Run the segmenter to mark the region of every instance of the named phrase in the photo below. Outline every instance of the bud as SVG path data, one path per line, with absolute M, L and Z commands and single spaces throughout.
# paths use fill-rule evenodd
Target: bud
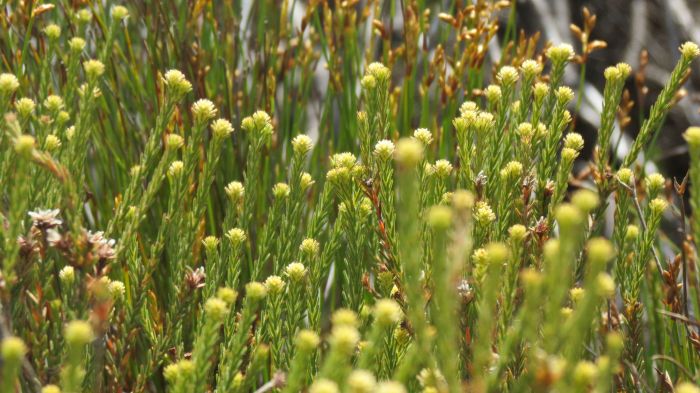
M 597 376 L 597 367 L 592 362 L 588 361 L 581 361 L 575 366 L 573 375 L 575 382 L 583 386 L 587 386 L 595 383 Z
M 213 236 L 206 236 L 202 241 L 202 243 L 207 251 L 210 252 L 214 251 L 217 247 L 219 243 L 219 241 L 217 237 Z
M 84 39 L 80 37 L 74 37 L 69 40 L 68 45 L 71 52 L 77 55 L 81 54 L 83 51 L 86 45 L 86 43 Z
M 596 279 L 596 290 L 599 296 L 606 298 L 612 297 L 615 293 L 615 284 L 613 278 L 607 273 L 603 272 L 598 275 Z
M 282 278 L 276 275 L 271 275 L 265 280 L 264 284 L 267 290 L 270 295 L 277 295 L 282 293 L 285 287 L 285 283 Z
M 179 149 L 184 146 L 184 140 L 180 135 L 176 134 L 169 134 L 166 138 L 166 148 L 170 150 L 175 150 Z
M 312 238 L 305 238 L 301 243 L 299 248 L 300 252 L 310 257 L 315 257 L 318 255 L 320 248 L 319 242 Z
M 661 174 L 655 173 L 646 177 L 645 182 L 646 187 L 649 194 L 654 196 L 659 194 L 658 193 L 664 188 L 666 180 Z
M 242 183 L 237 181 L 233 181 L 228 184 L 225 188 L 225 192 L 230 199 L 236 201 L 241 200 L 245 194 L 245 189 Z
M 567 62 L 574 58 L 574 52 L 573 47 L 569 44 L 559 44 L 561 45 L 551 47 L 546 51 L 546 55 L 552 62 L 557 63 Z
M 588 250 L 588 259 L 592 265 L 601 265 L 606 263 L 614 254 L 614 250 L 612 244 L 606 239 L 598 237 L 600 238 L 594 238 L 589 241 L 587 245 Z
M 320 343 L 320 339 L 318 335 L 313 331 L 304 329 L 298 332 L 295 338 L 295 343 L 297 348 L 302 351 L 309 352 L 315 349 Z
M 560 310 L 560 311 L 562 318 L 566 320 L 567 319 L 573 314 L 573 309 L 569 307 L 562 307 Z
M 515 224 L 508 229 L 509 236 L 511 240 L 512 241 L 518 243 L 522 242 L 525 238 L 527 235 L 527 228 L 523 225 L 519 224 Z
M 330 161 L 332 168 L 352 168 L 356 163 L 357 159 L 352 153 L 348 152 L 344 152 L 342 153 L 338 153 L 331 156 Z
M 524 61 L 520 67 L 523 73 L 526 77 L 531 78 L 538 75 L 542 72 L 543 68 L 542 64 L 532 59 L 529 59 Z
M 363 89 L 368 90 L 373 90 L 376 86 L 377 83 L 376 78 L 370 75 L 366 75 L 361 78 L 361 85 Z
M 391 74 L 390 70 L 386 66 L 381 63 L 377 62 L 372 62 L 374 63 L 369 64 L 367 68 L 367 73 L 375 78 L 380 81 L 387 81 Z
M 666 208 L 668 204 L 664 199 L 659 198 L 655 198 L 649 203 L 649 207 L 650 207 L 652 213 L 655 214 L 659 215 L 663 213 L 663 212 Z
M 345 325 L 354 327 L 358 327 L 358 322 L 356 313 L 350 309 L 340 308 L 334 312 L 331 319 L 334 326 L 338 325 Z
M 311 139 L 308 135 L 300 134 L 295 137 L 292 141 L 292 145 L 294 153 L 300 156 L 304 156 L 313 149 L 313 143 Z
M 0 352 L 2 355 L 2 359 L 7 362 L 16 363 L 20 362 L 24 357 L 27 351 L 27 348 L 23 341 L 20 338 L 12 336 L 7 337 L 3 338 L 0 344 Z
M 14 146 L 16 152 L 20 155 L 25 157 L 29 157 L 32 153 L 34 149 L 35 143 L 35 139 L 32 135 L 23 134 L 18 137 L 15 141 Z
M 36 105 L 33 100 L 29 98 L 24 97 L 16 100 L 15 103 L 15 108 L 20 116 L 25 118 L 30 116 L 34 112 Z
M 192 90 L 192 86 L 190 82 L 186 79 L 183 73 L 175 69 L 173 69 L 166 72 L 163 77 L 163 81 L 165 86 L 169 93 L 174 95 L 174 97 L 179 98 L 184 95 L 188 93 Z
M 395 148 L 395 144 L 388 140 L 381 140 L 375 145 L 374 154 L 376 157 L 383 161 L 389 160 L 393 155 Z
M 497 78 L 501 85 L 507 86 L 515 84 L 518 80 L 519 77 L 517 69 L 511 66 L 504 66 L 498 71 Z
M 259 110 L 252 114 L 252 120 L 255 127 L 259 130 L 263 130 L 267 128 L 272 126 L 271 118 L 267 112 Z
M 691 60 L 699 56 L 700 54 L 700 50 L 696 44 L 690 41 L 688 41 L 681 45 L 679 49 L 683 57 L 687 60 Z
M 210 100 L 206 99 L 199 99 L 192 105 L 191 110 L 196 124 L 201 124 L 205 123 L 211 119 L 217 114 L 217 110 L 214 104 Z
M 75 271 L 73 267 L 68 265 L 64 267 L 59 271 L 59 278 L 62 284 L 66 286 L 70 286 L 74 283 L 75 279 Z
M 262 300 L 267 295 L 267 291 L 264 285 L 258 282 L 253 281 L 245 285 L 246 295 L 253 300 Z
M 319 378 L 310 386 L 308 392 L 311 393 L 341 393 L 336 383 L 331 380 L 323 378 Z
M 468 191 L 464 190 L 458 190 L 453 193 L 452 199 L 452 203 L 455 209 L 459 211 L 464 211 L 471 210 L 474 205 L 474 197 L 472 193 Z
M 234 289 L 227 287 L 220 287 L 217 291 L 216 297 L 221 300 L 225 302 L 229 306 L 234 304 L 236 300 L 238 295 L 236 291 Z
M 331 346 L 343 353 L 349 356 L 354 351 L 360 338 L 360 335 L 355 327 L 347 325 L 341 325 L 337 326 L 334 326 L 332 330 L 330 340 Z
M 399 305 L 394 300 L 386 299 L 381 299 L 375 304 L 374 311 L 374 316 L 377 323 L 384 327 L 388 327 L 400 322 L 403 316 L 403 313 Z
M 561 86 L 556 90 L 555 95 L 560 104 L 561 105 L 565 105 L 569 102 L 574 98 L 574 93 L 572 89 L 566 86 Z
M 168 170 L 168 176 L 172 178 L 176 178 L 180 176 L 181 175 L 184 168 L 184 163 L 178 160 L 171 163 Z
M 492 84 L 492 85 L 487 86 L 484 91 L 484 94 L 488 101 L 488 102 L 493 103 L 499 102 L 502 96 L 502 91 L 500 87 Z
M 608 66 L 604 71 L 604 75 L 607 81 L 614 81 L 622 79 L 620 72 L 620 70 L 615 66 Z
M 628 225 L 626 229 L 625 238 L 626 241 L 636 241 L 639 235 L 639 227 L 635 225 Z
M 64 107 L 64 103 L 62 98 L 60 96 L 54 95 L 50 95 L 44 100 L 43 104 L 47 109 L 49 111 L 53 113 L 55 113 L 59 111 Z
M 51 23 L 45 27 L 43 31 L 46 35 L 49 40 L 55 40 L 59 38 L 61 34 L 61 29 L 58 25 Z
M 700 393 L 700 388 L 696 385 L 693 384 L 689 382 L 682 382 L 675 387 L 675 393 Z
M 583 137 L 579 134 L 574 132 L 569 132 L 564 138 L 564 147 L 572 149 L 578 151 L 582 150 L 584 146 L 584 141 Z
M 0 94 L 9 95 L 15 92 L 19 87 L 19 82 L 16 76 L 12 74 L 8 73 L 2 73 L 0 76 Z
M 453 169 L 453 168 L 452 164 L 448 161 L 444 159 L 441 159 L 436 161 L 434 167 L 434 174 L 441 178 L 445 178 L 449 176 Z
M 397 142 L 395 156 L 397 162 L 407 167 L 414 167 L 423 159 L 423 144 L 416 139 L 402 138 Z
M 126 7 L 119 5 L 117 5 L 112 7 L 111 13 L 113 18 L 118 21 L 121 21 L 128 17 L 129 15 L 128 9 Z
M 420 141 L 424 146 L 426 146 L 430 145 L 433 141 L 433 136 L 431 132 L 427 129 L 423 128 L 419 128 L 414 131 L 413 136 L 416 140 Z
M 585 213 L 589 213 L 599 205 L 599 201 L 598 195 L 594 192 L 586 189 L 582 189 L 575 192 L 572 197 L 572 204 L 578 208 Z
M 574 149 L 566 147 L 564 147 L 561 152 L 561 157 L 564 161 L 568 162 L 572 162 L 578 157 L 579 153 L 579 152 Z
M 580 225 L 582 223 L 583 219 L 581 212 L 578 208 L 571 204 L 565 203 L 557 207 L 555 214 L 556 219 L 560 226 L 567 229 Z
M 431 207 L 429 211 L 427 220 L 429 225 L 434 229 L 443 231 L 448 229 L 450 227 L 452 220 L 452 210 L 445 206 L 439 205 Z
M 141 165 L 135 165 L 131 167 L 129 172 L 131 177 L 139 177 L 143 169 Z
M 686 131 L 683 136 L 690 146 L 692 148 L 700 148 L 700 127 L 689 127 Z
M 75 320 L 68 323 L 65 329 L 64 336 L 67 343 L 72 346 L 77 347 L 85 345 L 92 341 L 94 337 L 93 331 L 91 325 L 87 322 L 79 320 Z
M 483 134 L 484 132 L 492 130 L 495 125 L 495 122 L 493 114 L 486 112 L 480 112 L 475 120 L 474 124 L 477 132 Z
M 239 245 L 243 243 L 247 240 L 247 236 L 244 230 L 243 230 L 239 228 L 233 228 L 228 231 L 225 236 L 229 239 L 234 246 L 235 246 Z
M 112 299 L 119 300 L 123 299 L 125 294 L 125 286 L 123 282 L 116 280 L 112 281 L 110 281 L 107 288 L 112 298 Z
M 525 268 L 520 275 L 520 279 L 526 288 L 526 290 L 531 290 L 537 287 L 542 284 L 543 279 L 542 274 L 533 268 Z
M 50 384 L 43 387 L 42 388 L 41 393 L 61 393 L 61 389 L 56 385 Z
M 622 183 L 627 185 L 632 186 L 633 178 L 633 173 L 630 169 L 626 168 L 621 168 L 617 173 L 618 180 Z
M 273 195 L 276 199 L 282 199 L 287 198 L 290 194 L 290 187 L 285 183 L 279 182 L 281 183 L 276 183 L 273 187 L 272 191 Z
M 540 100 L 544 98 L 549 92 L 549 86 L 545 83 L 541 82 L 537 82 L 534 86 L 533 90 L 533 94 L 536 100 Z
M 224 119 L 218 119 L 211 123 L 211 127 L 214 137 L 222 139 L 228 136 L 234 131 L 233 127 L 230 122 Z
M 577 287 L 570 289 L 569 294 L 569 295 L 573 304 L 577 304 L 583 297 L 585 295 L 585 291 L 584 289 L 579 287 Z
M 393 381 L 385 381 L 378 384 L 376 388 L 375 393 L 407 393 L 406 389 L 401 383 Z
M 83 67 L 88 79 L 95 79 L 101 76 L 105 72 L 105 67 L 103 63 L 99 60 L 91 59 L 83 62 Z
M 516 130 L 517 134 L 520 136 L 521 140 L 528 142 L 531 141 L 535 133 L 535 131 L 531 123 L 525 122 L 519 124 Z
M 171 384 L 174 384 L 176 380 L 180 374 L 180 368 L 178 363 L 173 363 L 166 366 L 163 371 L 163 375 L 166 381 Z
M 504 263 L 508 260 L 509 256 L 509 250 L 503 243 L 493 242 L 486 245 L 486 259 L 488 263 L 493 264 L 499 264 Z
M 511 161 L 506 164 L 506 166 L 501 170 L 500 174 L 501 178 L 506 179 L 517 179 L 521 176 L 523 171 L 523 167 L 521 163 L 517 161 Z
M 302 281 L 306 277 L 307 271 L 306 267 L 302 263 L 296 262 L 291 262 L 285 269 L 285 274 L 289 277 L 291 281 L 297 283 Z
M 349 393 L 373 393 L 376 385 L 376 378 L 371 372 L 364 370 L 359 369 L 354 371 L 348 376 L 347 383 Z
M 204 307 L 205 313 L 208 318 L 210 318 L 216 322 L 221 322 L 225 318 L 228 313 L 228 306 L 226 302 L 218 298 L 211 298 L 206 301 Z
M 80 10 L 76 13 L 77 19 L 80 24 L 86 24 L 90 22 L 92 18 L 92 15 L 89 9 L 85 8 Z
M 69 119 L 70 121 L 70 114 L 67 112 L 62 110 L 61 112 L 60 110 L 56 117 L 56 120 L 59 125 L 65 124 Z
M 496 220 L 496 216 L 492 209 L 487 203 L 483 201 L 478 201 L 475 207 L 474 219 L 478 224 L 482 225 L 486 225 Z
M 71 141 L 75 133 L 75 127 L 73 126 L 69 126 L 65 131 L 66 140 Z

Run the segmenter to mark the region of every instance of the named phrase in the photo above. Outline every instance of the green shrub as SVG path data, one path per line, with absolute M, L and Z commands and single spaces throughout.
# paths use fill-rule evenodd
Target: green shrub
M 243 16 L 240 2 L 174 1 L 79 9 L 67 1 L 41 5 L 18 1 L 5 6 L 0 91 L 0 283 L 1 391 L 15 391 L 330 392 L 589 391 L 672 389 L 695 392 L 700 358 L 697 316 L 700 296 L 693 239 L 700 239 L 700 221 L 688 216 L 681 200 L 671 197 L 671 183 L 658 174 L 645 172 L 640 156 L 658 132 L 700 52 L 690 41 L 680 46 L 680 59 L 626 155 L 616 159 L 615 124 L 622 124 L 630 107 L 620 104 L 631 67 L 622 63 L 608 68 L 593 158 L 580 157 L 586 140 L 573 129 L 583 92 L 563 85 L 566 67 L 578 67 L 584 76 L 587 55 L 604 44 L 586 41 L 592 25 L 587 22 L 580 56 L 571 45 L 537 45 L 537 38 L 514 38 L 514 18 L 509 18 L 500 63 L 487 65 L 487 44 L 496 38 L 497 15 L 509 2 L 481 2 L 433 18 L 421 2 L 409 2 L 402 11 L 404 31 L 401 43 L 392 41 L 388 25 L 397 10 L 370 2 L 312 2 L 298 26 L 293 3 L 260 0 Z M 700 185 L 700 127 L 685 133 L 691 157 L 690 188 Z M 659 230 L 666 220 L 683 231 L 678 245 Z M 313 72 L 328 75 L 328 91 L 319 94 Z M 689 194 L 692 210 L 700 209 L 699 192 Z M 429 35 L 438 42 L 431 52 L 421 42 Z M 298 131 L 318 121 L 309 136 Z M 674 186 L 682 198 L 688 182 Z

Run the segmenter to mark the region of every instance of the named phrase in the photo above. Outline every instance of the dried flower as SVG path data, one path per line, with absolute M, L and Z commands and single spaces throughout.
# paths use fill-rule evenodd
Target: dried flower
M 42 231 L 46 231 L 47 229 L 51 229 L 61 225 L 63 220 L 57 218 L 60 213 L 60 209 L 49 209 L 43 210 L 39 209 L 41 210 L 27 212 L 31 218 L 34 226 Z

